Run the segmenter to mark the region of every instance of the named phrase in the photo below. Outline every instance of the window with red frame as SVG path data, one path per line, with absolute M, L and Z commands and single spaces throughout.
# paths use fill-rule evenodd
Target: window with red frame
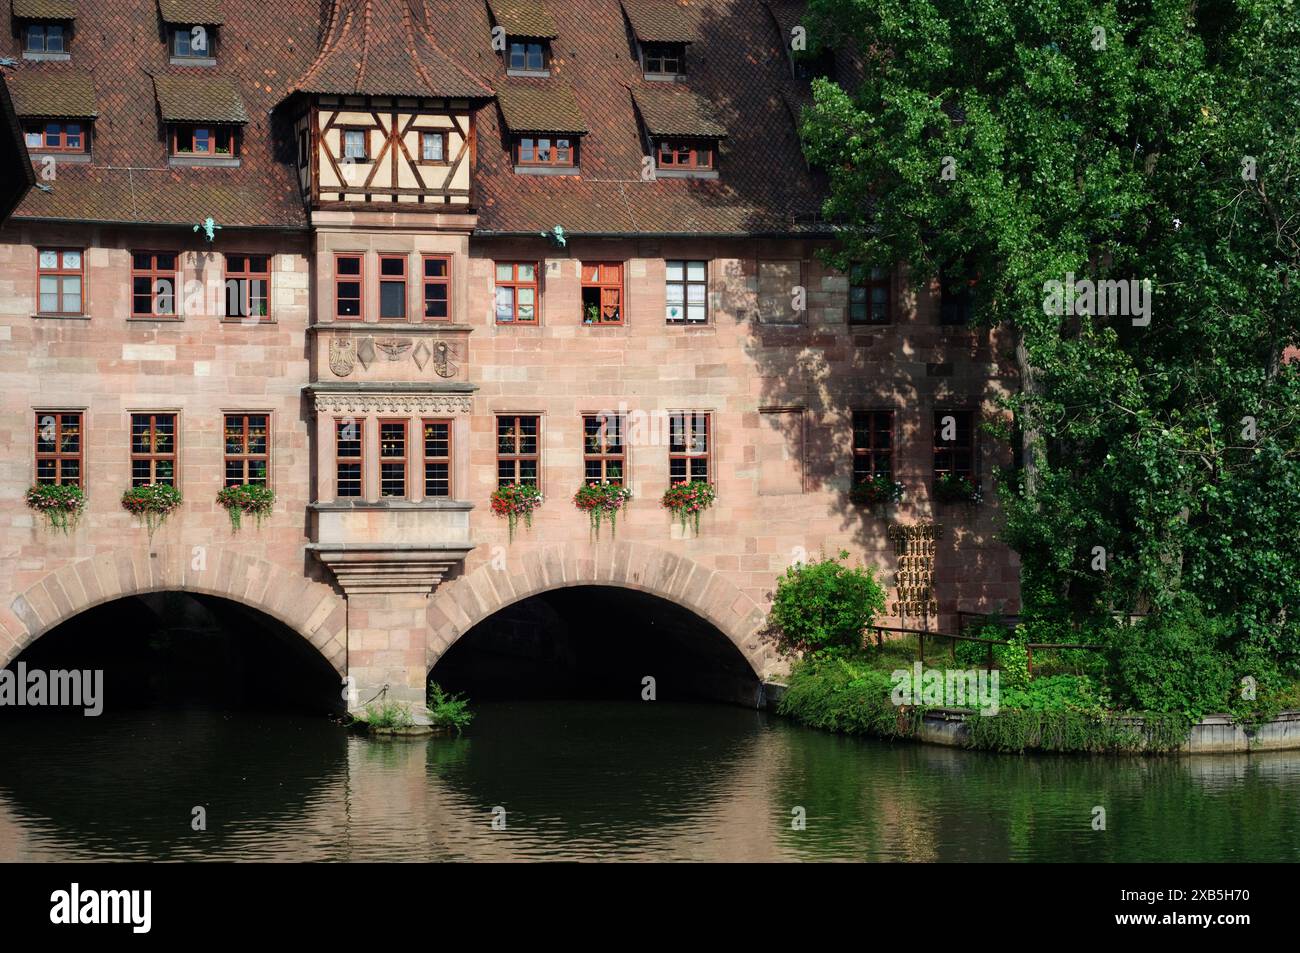
M 539 486 L 539 440 L 540 418 L 536 416 L 507 415 L 497 417 L 498 459 L 498 486 L 513 484 L 525 484 Z
M 938 477 L 949 474 L 966 478 L 974 482 L 975 458 L 974 412 L 970 410 L 946 409 L 934 411 L 933 445 L 934 449 L 934 477 Z
M 894 442 L 893 438 L 894 410 L 865 410 L 853 412 L 853 483 L 857 484 L 881 476 L 892 479 Z
M 339 498 L 359 498 L 363 496 L 364 482 L 364 422 L 350 419 L 336 419 L 336 484 L 335 495 Z
M 577 142 L 569 137 L 518 137 L 515 143 L 515 160 L 517 165 L 528 166 L 572 167 L 577 165 Z
M 169 318 L 176 317 L 175 295 L 177 280 L 177 254 L 171 253 L 135 252 L 132 256 L 132 315 L 136 317 Z
M 451 256 L 443 255 L 424 255 L 423 260 L 423 284 L 424 316 L 425 320 L 447 320 L 451 319 L 450 304 L 451 278 Z
M 424 496 L 428 498 L 451 498 L 452 491 L 452 422 L 448 420 L 423 420 L 423 436 Z
M 82 153 L 89 153 L 89 126 L 80 122 L 50 121 L 24 124 L 24 136 L 27 147 L 32 150 L 45 152 Z
M 359 254 L 335 254 L 335 298 L 336 302 L 335 317 L 341 319 L 361 319 L 363 315 L 363 290 L 364 286 L 363 267 L 363 256 Z
M 44 412 L 38 411 L 35 416 L 35 449 L 36 483 L 43 484 L 82 486 L 83 462 L 83 414 L 79 412 Z
M 658 167 L 662 169 L 695 170 L 708 170 L 713 168 L 715 147 L 712 143 L 680 140 L 664 140 L 657 145 Z
M 617 415 L 602 414 L 583 416 L 584 440 L 584 479 L 588 482 L 604 482 L 623 485 L 626 469 L 626 452 L 623 437 L 623 418 Z
M 224 478 L 226 486 L 251 485 L 267 486 L 269 481 L 269 416 L 265 414 L 225 414 L 224 419 Z
M 407 420 L 380 420 L 379 428 L 380 497 L 406 497 L 407 461 Z
M 266 255 L 227 254 L 225 258 L 226 266 L 226 318 L 269 321 L 270 279 L 270 257 Z
M 83 311 L 84 260 L 82 251 L 67 249 L 38 249 L 38 306 L 40 314 L 63 315 L 81 315 Z
M 709 413 L 675 413 L 670 416 L 669 452 L 670 472 L 670 484 L 686 483 L 695 481 L 708 482 L 710 473 L 711 420 Z
M 177 438 L 176 413 L 152 414 L 131 414 L 131 460 L 132 486 L 137 487 L 152 484 L 176 486 Z
M 584 324 L 623 324 L 622 298 L 623 294 L 623 264 L 618 262 L 589 264 L 584 262 L 581 267 L 581 294 L 582 320 Z
M 495 266 L 495 310 L 497 323 L 537 323 L 539 291 L 537 263 L 499 262 Z
M 239 154 L 239 127 L 226 125 L 185 125 L 173 125 L 172 136 L 172 154 L 178 156 L 191 156 L 225 158 L 236 158 Z

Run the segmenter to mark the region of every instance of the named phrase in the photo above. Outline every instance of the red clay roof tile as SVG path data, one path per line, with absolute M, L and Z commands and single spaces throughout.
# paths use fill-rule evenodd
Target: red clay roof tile
M 247 115 L 238 168 L 169 168 L 166 132 L 160 121 L 151 76 L 214 75 L 215 70 L 172 68 L 168 45 L 158 33 L 158 0 L 116 0 L 78 6 L 78 30 L 70 46 L 73 64 L 20 61 L 13 78 L 77 69 L 90 71 L 97 91 L 93 165 L 61 164 L 51 193 L 35 190 L 19 206 L 16 217 L 190 225 L 211 214 L 223 226 L 306 227 L 309 213 L 300 194 L 289 130 L 299 104 L 293 93 L 453 95 L 453 88 L 480 105 L 508 80 L 502 56 L 490 47 L 491 18 L 486 0 L 221 0 L 224 17 L 217 69 L 237 90 Z M 580 4 L 549 3 L 548 15 L 556 28 L 550 79 L 527 81 L 571 90 L 586 129 L 579 176 L 515 175 L 507 128 L 497 107 L 477 108 L 474 180 L 479 232 L 534 234 L 561 223 L 570 233 L 793 234 L 826 230 L 812 223 L 825 187 L 806 167 L 788 105 L 805 101 L 807 85 L 792 78 L 783 36 L 761 0 L 692 0 L 678 5 L 695 34 L 683 81 L 667 84 L 646 79 L 627 42 L 627 22 L 619 0 L 587 0 Z M 729 132 L 719 147 L 717 180 L 675 179 L 642 180 L 641 169 L 648 152 L 632 95 L 651 88 L 692 94 L 707 102 L 712 119 Z M 0 3 L 0 56 L 19 57 L 19 47 L 8 4 Z
M 635 102 L 647 132 L 654 137 L 680 136 L 685 137 L 726 138 L 727 129 L 718 121 L 711 105 L 701 97 L 687 90 L 669 88 L 667 83 L 636 90 L 633 94 Z

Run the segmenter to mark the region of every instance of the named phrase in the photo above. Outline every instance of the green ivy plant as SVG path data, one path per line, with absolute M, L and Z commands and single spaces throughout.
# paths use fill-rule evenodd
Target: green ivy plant
M 259 528 L 266 517 L 272 512 L 275 500 L 275 493 L 268 487 L 258 484 L 239 484 L 225 487 L 217 493 L 217 503 L 227 511 L 233 532 L 237 532 L 241 529 L 243 515 L 251 515 Z
M 662 506 L 670 510 L 677 519 L 684 531 L 689 522 L 698 536 L 700 525 L 700 515 L 714 504 L 716 496 L 712 485 L 704 481 L 692 481 L 673 484 L 664 494 L 661 501 Z
M 183 498 L 180 490 L 174 486 L 166 484 L 149 484 L 130 488 L 124 492 L 122 499 L 122 507 L 143 521 L 151 539 L 158 527 L 162 525 L 171 513 L 181 505 Z
M 616 531 L 616 522 L 619 511 L 631 501 L 632 494 L 630 489 L 619 484 L 603 481 L 586 483 L 574 494 L 573 501 L 577 508 L 584 511 L 588 514 L 593 533 L 599 538 L 601 525 L 604 519 L 608 519 L 612 536 Z

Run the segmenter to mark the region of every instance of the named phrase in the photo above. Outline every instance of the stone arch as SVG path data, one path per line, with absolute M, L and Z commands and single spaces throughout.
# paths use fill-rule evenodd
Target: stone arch
M 618 542 L 611 544 L 559 544 L 542 546 L 507 555 L 504 569 L 490 561 L 448 583 L 439 586 L 428 604 L 429 635 L 426 651 L 426 670 L 431 670 L 449 647 L 478 623 L 502 609 L 531 596 L 559 588 L 582 586 L 611 586 L 641 591 L 677 604 L 714 625 L 735 646 L 761 681 L 784 669 L 770 644 L 762 637 L 766 616 L 765 609 L 716 570 L 707 569 L 694 560 L 644 543 Z
M 94 606 L 126 597 L 155 592 L 176 591 L 221 597 L 257 610 L 284 624 L 314 646 L 341 677 L 347 667 L 346 633 L 347 615 L 345 601 L 329 586 L 294 573 L 270 561 L 241 553 L 233 547 L 211 545 L 202 547 L 161 546 L 157 550 L 123 549 L 69 562 L 18 594 L 0 614 L 0 668 L 8 664 L 26 647 L 59 624 Z

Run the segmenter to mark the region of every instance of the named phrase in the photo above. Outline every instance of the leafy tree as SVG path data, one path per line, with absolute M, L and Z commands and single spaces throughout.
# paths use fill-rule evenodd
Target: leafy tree
M 1018 463 L 998 487 L 1007 517 L 1006 538 L 1021 554 L 1026 614 L 1109 625 L 1113 613 L 1163 612 L 1190 596 L 1207 614 L 1230 620 L 1220 645 L 1241 657 L 1282 659 L 1294 669 L 1300 654 L 1300 376 L 1283 355 L 1300 341 L 1300 128 L 1300 4 L 1285 0 L 809 0 L 810 45 L 840 49 L 839 83 L 817 79 L 803 126 L 806 154 L 829 178 L 826 213 L 842 225 L 843 243 L 830 257 L 839 267 L 907 262 L 917 283 L 941 274 L 970 280 L 977 322 L 1005 328 L 1020 372 L 1020 390 L 1010 402 Z M 1049 313 L 1051 285 L 1077 278 L 1151 282 L 1150 314 Z

